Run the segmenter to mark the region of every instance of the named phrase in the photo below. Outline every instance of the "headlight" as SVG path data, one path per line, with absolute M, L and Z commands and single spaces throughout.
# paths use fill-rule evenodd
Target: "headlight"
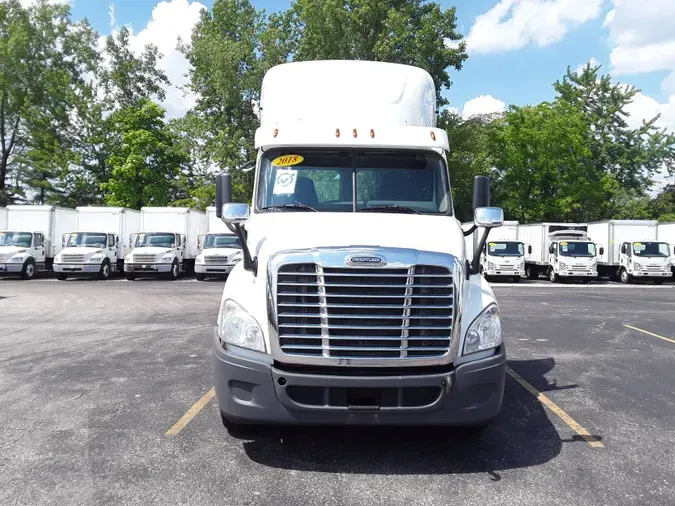
M 466 335 L 464 346 L 464 354 L 468 354 L 490 349 L 495 348 L 502 343 L 502 333 L 499 312 L 496 304 L 492 304 L 487 308 L 472 322 Z
M 173 260 L 173 256 L 170 254 L 169 254 L 161 257 L 160 262 L 170 262 Z
M 204 262 L 204 256 L 202 255 L 200 255 L 196 257 L 195 263 L 199 264 L 203 264 Z
M 125 263 L 129 262 L 130 264 L 132 261 L 132 255 L 130 254 L 126 256 L 125 255 L 124 261 Z
M 566 270 L 567 268 L 567 267 L 566 263 L 562 262 L 560 262 L 559 267 L 561 269 Z
M 636 262 L 634 262 L 634 268 L 640 270 L 642 269 L 642 265 L 640 263 Z
M 226 299 L 221 306 L 218 318 L 218 334 L 221 339 L 226 342 L 233 345 L 258 351 L 264 352 L 265 348 L 262 330 L 254 318 L 240 306 L 235 302 L 230 299 Z
M 488 262 L 488 270 L 489 268 L 491 270 L 495 268 L 495 264 L 492 262 Z
M 59 263 L 61 262 L 61 255 L 59 254 L 55 256 L 54 261 L 54 262 Z
M 97 254 L 98 255 L 94 255 L 89 258 L 89 261 L 94 262 L 99 262 L 103 259 L 103 255 Z
M 24 257 L 22 256 L 13 256 L 10 261 L 16 262 L 23 261 Z

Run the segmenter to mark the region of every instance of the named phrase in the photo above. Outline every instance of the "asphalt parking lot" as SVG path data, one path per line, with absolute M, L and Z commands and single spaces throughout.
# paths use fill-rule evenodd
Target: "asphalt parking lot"
M 212 393 L 210 344 L 223 282 L 165 281 L 58 281 L 47 279 L 25 282 L 3 278 L 0 282 L 0 504 L 81 505 L 101 504 L 356 505 L 675 504 L 675 395 L 675 287 L 603 284 L 551 286 L 546 281 L 495 286 L 501 308 L 510 368 L 502 416 L 482 434 L 472 438 L 445 429 L 263 429 L 244 439 L 231 436 L 222 426 Z

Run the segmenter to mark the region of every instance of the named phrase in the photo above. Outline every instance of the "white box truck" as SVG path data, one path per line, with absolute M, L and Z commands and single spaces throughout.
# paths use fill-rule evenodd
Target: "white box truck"
M 608 220 L 600 222 L 590 223 L 588 227 L 589 232 L 597 242 L 605 247 L 603 253 L 599 259 L 599 271 L 601 276 L 607 276 L 613 279 L 618 279 L 623 283 L 629 283 L 636 279 L 652 280 L 656 283 L 661 283 L 672 276 L 671 250 L 667 242 L 657 240 L 657 221 L 649 220 Z
M 0 230 L 5 230 L 7 227 L 7 216 L 8 212 L 6 207 L 0 207 Z
M 117 207 L 95 207 L 77 207 L 77 228 L 63 236 L 62 240 L 63 250 L 55 257 L 53 266 L 57 279 L 64 280 L 70 276 L 89 275 L 104 280 L 108 279 L 112 273 L 123 273 L 123 262 L 125 254 L 125 240 L 129 235 L 140 231 L 141 215 L 140 211 Z
M 671 253 L 671 261 L 673 273 L 675 277 L 675 222 L 660 222 L 657 226 L 657 241 L 668 243 Z
M 254 139 L 258 152 L 252 204 L 231 202 L 231 179 L 228 173 L 217 176 L 217 209 L 225 222 L 234 226 L 241 240 L 243 261 L 235 265 L 225 284 L 213 339 L 215 388 L 223 423 L 227 426 L 267 423 L 289 424 L 452 425 L 482 427 L 498 415 L 503 399 L 506 359 L 497 300 L 479 270 L 479 257 L 467 258 L 463 231 L 453 212 L 446 153 L 449 149 L 446 131 L 436 128 L 436 89 L 428 72 L 411 66 L 369 61 L 313 61 L 284 64 L 273 68 L 265 75 L 261 95 L 261 124 Z M 474 183 L 474 223 L 488 229 L 502 225 L 503 210 L 489 206 L 489 179 L 478 175 Z
M 483 248 L 481 255 L 481 272 L 488 280 L 501 279 L 507 279 L 518 282 L 525 273 L 525 254 L 529 246 L 518 240 L 519 221 L 505 221 L 502 226 L 490 232 L 489 239 Z M 473 255 L 474 243 L 478 242 L 483 231 L 477 228 L 472 234 L 466 237 L 466 245 L 468 254 Z M 466 224 L 462 228 L 467 229 Z
M 131 252 L 125 256 L 124 264 L 125 278 L 132 281 L 139 275 L 165 275 L 174 280 L 178 278 L 180 272 L 192 271 L 198 251 L 198 237 L 206 232 L 206 218 L 205 213 L 188 208 L 174 207 L 141 207 L 141 232 L 130 234 L 130 244 Z
M 54 258 L 62 249 L 61 235 L 74 229 L 76 225 L 76 210 L 46 205 L 8 205 L 7 210 L 7 224 L 5 230 L 0 230 L 0 274 L 10 274 L 19 275 L 23 279 L 32 279 L 37 273 L 51 270 Z
M 546 274 L 550 281 L 555 283 L 562 279 L 581 279 L 585 284 L 598 276 L 598 249 L 587 233 L 587 224 L 575 223 L 540 223 L 534 224 L 519 225 L 519 239 L 531 246 L 528 250 L 525 261 L 525 274 L 530 279 L 536 279 L 542 274 Z
M 207 234 L 199 237 L 198 245 L 199 253 L 195 260 L 195 278 L 199 281 L 205 280 L 206 276 L 225 276 L 229 274 L 234 266 L 242 259 L 241 242 L 236 233 L 232 230 L 217 216 L 215 207 L 209 207 L 206 211 L 208 230 Z

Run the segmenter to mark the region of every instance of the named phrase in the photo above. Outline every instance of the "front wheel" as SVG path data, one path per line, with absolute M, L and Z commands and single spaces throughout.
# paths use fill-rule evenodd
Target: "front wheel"
M 559 277 L 557 273 L 556 274 L 553 268 L 550 268 L 549 273 L 549 279 L 551 283 L 556 283 L 559 281 Z
M 531 266 L 527 266 L 526 269 L 526 277 L 531 280 L 535 280 L 538 279 L 539 275 L 538 270 L 536 267 Z
M 126 280 L 131 281 L 135 280 L 137 275 L 128 273 L 125 275 Z
M 632 276 L 628 273 L 626 269 L 622 269 L 620 273 L 620 279 L 621 283 L 625 284 L 629 284 L 632 280 Z
M 67 279 L 68 277 L 68 275 L 63 273 L 57 273 L 56 275 L 56 279 L 62 281 Z
M 197 281 L 204 281 L 206 277 L 207 276 L 203 273 L 195 273 L 195 277 Z
M 171 280 L 175 280 L 178 278 L 179 274 L 179 265 L 178 263 L 175 259 L 171 266 L 171 270 L 170 271 L 169 276 Z
M 521 281 L 521 277 L 519 276 L 517 276 L 512 278 L 512 282 L 517 283 L 519 283 Z
M 110 262 L 106 259 L 102 264 L 98 276 L 100 280 L 105 280 L 109 279 L 111 271 Z
M 655 279 L 653 281 L 655 285 L 661 285 L 663 284 L 665 280 L 663 279 Z
M 30 257 L 24 264 L 21 273 L 21 278 L 25 280 L 29 280 L 34 278 L 36 273 L 36 268 L 35 261 Z

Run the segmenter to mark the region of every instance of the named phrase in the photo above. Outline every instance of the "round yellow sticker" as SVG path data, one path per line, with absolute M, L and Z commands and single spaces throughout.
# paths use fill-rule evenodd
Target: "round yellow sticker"
M 642 243 L 638 242 L 637 242 L 633 244 L 637 247 L 643 246 L 642 245 Z
M 283 155 L 276 158 L 272 161 L 272 166 L 283 167 L 293 166 L 301 163 L 304 161 L 304 157 L 300 155 L 290 154 L 286 155 Z
M 493 247 L 496 246 L 496 243 L 492 242 L 488 244 L 490 245 L 489 246 Z
M 560 243 L 561 245 L 566 246 L 568 243 L 564 241 Z

